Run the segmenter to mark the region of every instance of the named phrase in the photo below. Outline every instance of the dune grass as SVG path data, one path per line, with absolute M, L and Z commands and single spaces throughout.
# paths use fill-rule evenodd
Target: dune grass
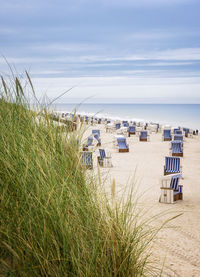
M 41 110 L 44 116 L 31 110 L 29 102 L 24 95 L 25 94 L 19 79 L 15 79 L 12 86 L 6 84 L 2 77 L 0 108 L 0 205 L 0 270 L 3 276 L 133 276 L 158 276 L 158 272 L 150 262 L 150 253 L 148 249 L 154 234 L 142 224 L 132 202 L 132 198 L 122 205 L 114 204 L 104 194 L 100 194 L 95 178 L 87 177 L 87 170 L 81 167 L 79 149 L 72 136 L 68 136 L 71 130 L 64 132 L 51 120 L 46 109 Z M 114 195 L 114 184 L 112 190 Z

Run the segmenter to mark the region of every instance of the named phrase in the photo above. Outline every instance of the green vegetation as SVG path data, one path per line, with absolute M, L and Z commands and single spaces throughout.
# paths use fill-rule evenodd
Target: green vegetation
M 6 84 L 2 77 L 0 108 L 0 213 L 0 269 L 2 276 L 111 276 L 158 276 L 149 259 L 148 247 L 154 235 L 140 221 L 131 197 L 125 204 L 117 204 L 110 200 L 100 191 L 94 178 L 89 178 L 85 169 L 81 168 L 79 150 L 74 140 L 74 135 L 68 137 L 69 131 L 58 128 L 48 115 L 47 111 L 43 108 L 43 114 L 31 111 L 29 102 L 24 95 L 24 89 L 16 77 L 13 87 Z

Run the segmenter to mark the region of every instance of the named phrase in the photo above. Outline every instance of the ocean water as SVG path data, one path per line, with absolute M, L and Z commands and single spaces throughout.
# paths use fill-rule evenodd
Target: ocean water
M 200 129 L 200 104 L 103 104 L 74 104 L 60 103 L 52 107 L 58 111 L 67 112 L 73 112 L 75 108 L 78 113 L 85 114 L 100 117 L 104 117 L 113 119 L 128 120 L 132 120 L 148 122 L 155 122 L 163 124 L 168 124 L 175 127 L 177 126 L 186 127 L 194 129 Z

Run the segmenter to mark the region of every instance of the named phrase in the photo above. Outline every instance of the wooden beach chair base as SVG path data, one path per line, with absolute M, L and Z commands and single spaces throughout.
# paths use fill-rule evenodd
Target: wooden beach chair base
M 87 147 L 83 147 L 83 151 L 88 151 L 88 148 Z
M 164 138 L 164 141 L 171 141 L 173 139 L 168 138 Z
M 140 138 L 140 141 L 147 142 L 147 138 L 143 139 L 144 138 Z
M 128 137 L 130 137 L 130 135 L 135 135 L 137 133 L 135 132 L 128 132 Z
M 119 152 L 129 152 L 129 149 L 119 149 Z
M 101 143 L 97 143 L 97 146 L 101 146 Z
M 172 153 L 172 156 L 179 157 L 183 157 L 183 153 Z
M 183 200 L 183 193 L 176 193 L 178 194 L 174 194 L 174 201 L 181 200 Z
M 168 188 L 165 188 L 161 187 L 161 196 L 159 200 L 160 203 L 172 204 L 179 200 L 183 200 L 183 193 L 174 193 L 172 189 Z
M 98 164 L 102 167 L 103 167 L 103 160 L 100 159 L 100 156 L 98 156 L 97 159 Z

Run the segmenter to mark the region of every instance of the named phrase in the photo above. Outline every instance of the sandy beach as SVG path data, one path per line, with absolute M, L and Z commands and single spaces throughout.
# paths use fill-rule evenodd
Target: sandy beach
M 176 204 L 167 204 L 159 203 L 159 198 L 161 193 L 160 186 L 160 180 L 163 175 L 163 170 L 165 158 L 169 153 L 170 143 L 166 141 L 162 141 L 162 132 L 150 134 L 150 142 L 140 142 L 136 134 L 126 138 L 129 145 L 129 153 L 119 153 L 117 148 L 114 144 L 116 131 L 108 133 L 104 124 L 94 124 L 93 126 L 87 125 L 87 130 L 84 135 L 85 138 L 91 135 L 93 129 L 100 129 L 102 146 L 96 147 L 96 140 L 92 148 L 94 169 L 97 170 L 97 157 L 99 154 L 99 148 L 103 148 L 111 153 L 113 167 L 109 168 L 100 167 L 101 176 L 102 180 L 106 179 L 104 184 L 106 192 L 110 193 L 112 180 L 115 179 L 116 183 L 116 190 L 119 197 L 122 193 L 126 186 L 134 182 L 138 189 L 138 195 L 143 195 L 139 202 L 140 205 L 146 209 L 149 218 L 157 214 L 161 213 L 169 212 L 167 216 L 158 218 L 154 220 L 155 226 L 160 226 L 166 219 L 181 213 L 182 215 L 171 221 L 160 231 L 154 244 L 154 248 L 153 252 L 156 259 L 162 263 L 165 261 L 165 269 L 162 276 L 180 276 L 184 277 L 193 276 L 200 276 L 200 182 L 199 178 L 200 174 L 200 136 L 196 136 L 184 138 L 184 157 L 182 158 L 183 178 L 180 183 L 183 185 L 183 200 L 176 201 Z

